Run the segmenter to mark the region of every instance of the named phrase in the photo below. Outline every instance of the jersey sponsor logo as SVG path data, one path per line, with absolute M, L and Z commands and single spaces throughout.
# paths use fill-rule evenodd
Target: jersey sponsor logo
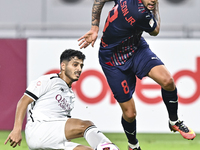
M 169 101 L 169 103 L 178 103 L 178 100 L 174 101 Z
M 64 97 L 63 95 L 59 94 L 58 93 L 55 97 L 55 98 L 58 102 L 58 105 L 64 110 L 68 112 L 70 112 L 74 107 L 74 100 L 72 100 L 76 97 L 74 96 L 66 96 Z
M 159 58 L 157 57 L 151 57 L 151 59 L 155 59 L 159 60 Z
M 38 81 L 37 84 L 37 86 L 40 86 L 41 85 L 41 81 Z
M 64 90 L 61 86 L 60 90 L 63 92 L 64 92 Z
M 131 135 L 134 135 L 135 133 L 135 131 L 132 132 L 132 133 L 125 130 L 125 132 Z
M 67 92 L 71 90 L 69 89 L 65 89 L 61 87 L 59 90 L 66 93 Z
M 154 20 L 152 18 L 149 22 L 149 24 L 152 28 L 154 25 Z
M 152 17 L 148 14 L 147 13 L 146 18 L 150 18 Z

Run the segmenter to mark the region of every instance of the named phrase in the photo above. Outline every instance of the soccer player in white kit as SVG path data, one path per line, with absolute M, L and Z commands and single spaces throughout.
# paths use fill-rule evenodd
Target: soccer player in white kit
M 4 143 L 10 142 L 11 147 L 15 147 L 21 143 L 22 137 L 21 135 L 22 125 L 29 103 L 31 107 L 28 112 L 28 118 L 25 130 L 26 141 L 30 150 L 48 150 L 52 149 L 67 150 L 91 150 L 96 149 L 97 145 L 101 143 L 112 143 L 102 132 L 100 132 L 97 128 L 91 121 L 72 118 L 70 112 L 74 107 L 75 97 L 74 93 L 71 88 L 71 85 L 73 82 L 78 80 L 81 74 L 84 63 L 85 55 L 81 52 L 76 50 L 68 49 L 63 52 L 60 57 L 60 68 L 61 70 L 59 74 L 54 74 L 44 75 L 40 77 L 36 80 L 31 82 L 24 94 L 17 104 L 15 120 L 13 129 Z M 72 139 L 81 137 L 84 137 L 87 141 L 91 147 L 78 144 L 70 141 Z

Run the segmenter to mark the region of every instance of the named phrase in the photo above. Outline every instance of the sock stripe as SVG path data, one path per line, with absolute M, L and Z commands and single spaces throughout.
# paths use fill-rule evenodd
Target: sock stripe
M 84 132 L 84 138 L 86 134 L 90 129 L 97 128 L 95 125 L 91 125 L 93 126 L 90 126 L 87 128 L 86 129 Z

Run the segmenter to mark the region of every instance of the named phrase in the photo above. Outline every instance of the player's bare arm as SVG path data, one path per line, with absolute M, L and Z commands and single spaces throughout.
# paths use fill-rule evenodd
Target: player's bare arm
M 83 36 L 78 39 L 79 42 L 80 40 L 79 46 L 82 46 L 79 48 L 85 48 L 91 44 L 92 46 L 93 47 L 96 40 L 98 36 L 99 27 L 100 21 L 101 12 L 103 7 L 105 3 L 106 2 L 111 1 L 113 0 L 94 0 L 92 11 L 92 20 L 91 27 L 90 31 L 89 31 Z
M 111 1 L 113 0 L 94 0 L 92 11 L 92 26 L 98 26 L 99 28 L 100 18 L 101 12 L 103 7 L 105 3 L 106 2 Z
M 153 36 L 157 36 L 159 34 L 160 28 L 160 20 L 159 7 L 159 3 L 157 0 L 157 4 L 156 2 L 155 7 L 153 11 L 152 10 L 155 19 L 157 23 L 157 26 L 153 32 L 149 33 L 149 34 Z
M 22 132 L 22 124 L 25 117 L 27 108 L 30 103 L 34 101 L 29 97 L 25 95 L 23 95 L 21 99 L 19 101 L 17 105 L 15 117 L 15 120 L 13 129 L 9 135 L 8 136 L 4 144 L 7 144 L 7 142 L 10 142 L 10 146 L 14 147 L 13 148 L 17 146 L 18 145 L 20 146 L 22 139 L 21 130 Z

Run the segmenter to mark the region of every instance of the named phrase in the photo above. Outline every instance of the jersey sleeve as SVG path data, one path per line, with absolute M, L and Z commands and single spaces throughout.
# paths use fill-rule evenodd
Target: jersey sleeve
M 47 80 L 45 80 L 41 78 L 40 77 L 39 79 L 32 81 L 28 87 L 27 88 L 24 94 L 28 96 L 34 100 L 35 101 L 36 101 L 43 95 L 51 88 L 51 85 L 49 84 L 49 80 L 45 79 Z
M 138 19 L 137 23 L 137 27 L 144 31 L 149 33 L 154 31 L 157 26 L 157 23 L 155 19 L 151 13 L 149 12 L 150 13 L 145 13 L 141 15 L 142 16 Z

